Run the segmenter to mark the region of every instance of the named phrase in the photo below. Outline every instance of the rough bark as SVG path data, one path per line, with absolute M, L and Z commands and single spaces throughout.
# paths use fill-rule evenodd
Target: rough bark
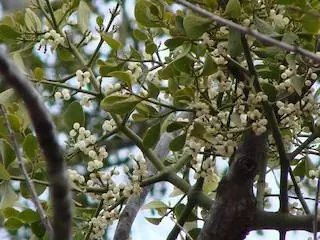
M 221 181 L 217 190 L 217 196 L 214 204 L 211 208 L 208 215 L 205 220 L 205 223 L 198 237 L 199 240 L 207 240 L 211 239 L 218 240 L 237 240 L 244 239 L 250 230 L 255 216 L 256 208 L 256 204 L 253 192 L 253 184 L 257 171 L 259 162 L 263 162 L 266 157 L 267 134 L 256 136 L 253 132 L 249 131 L 244 134 L 242 142 L 231 159 L 228 173 Z

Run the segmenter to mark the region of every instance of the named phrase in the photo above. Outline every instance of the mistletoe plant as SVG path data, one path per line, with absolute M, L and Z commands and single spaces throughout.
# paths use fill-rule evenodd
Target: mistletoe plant
M 28 8 L 4 16 L 0 24 L 0 38 L 10 55 L 0 55 L 0 72 L 3 78 L 12 88 L 2 83 L 0 96 L 1 128 L 0 133 L 1 161 L 0 165 L 1 197 L 0 209 L 3 226 L 10 235 L 35 239 L 102 239 L 108 232 L 108 225 L 118 223 L 113 239 L 128 239 L 133 221 L 141 208 L 156 210 L 156 216 L 146 218 L 146 224 L 159 224 L 165 217 L 173 220 L 173 227 L 167 238 L 231 240 L 244 239 L 250 230 L 271 229 L 278 230 L 280 238 L 284 240 L 288 230 L 305 230 L 313 233 L 315 240 L 318 232 L 319 156 L 320 115 L 318 78 L 320 59 L 318 36 L 320 28 L 320 2 L 313 0 L 221 0 L 136 0 L 132 20 L 126 9 L 128 2 L 110 1 L 111 7 L 108 13 L 102 12 L 97 2 L 81 0 L 32 0 Z M 180 200 L 169 203 L 159 200 L 145 203 L 145 198 L 156 183 L 165 181 L 175 186 L 173 196 L 181 196 Z M 273 173 L 277 183 L 276 187 L 267 186 L 266 175 Z M 267 212 L 276 196 L 279 200 L 279 212 Z M 124 149 L 129 149 L 128 157 L 121 159 L 119 152 Z M 50 198 L 38 198 L 49 187 Z M 219 162 L 229 166 L 223 171 L 218 171 Z M 21 197 L 32 200 L 33 205 L 25 204 Z

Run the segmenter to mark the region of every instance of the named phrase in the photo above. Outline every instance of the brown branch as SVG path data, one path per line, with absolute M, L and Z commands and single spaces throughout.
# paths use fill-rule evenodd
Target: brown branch
M 298 216 L 296 216 L 289 214 L 277 212 L 266 212 L 258 211 L 254 219 L 251 230 L 258 230 L 260 229 L 269 230 L 269 229 L 281 231 L 289 231 L 302 230 L 310 232 L 313 232 L 314 215 Z M 318 228 L 320 224 L 318 220 Z
M 213 239 L 218 240 L 237 240 L 244 239 L 252 226 L 256 209 L 256 205 L 253 193 L 253 184 L 258 168 L 258 164 L 264 161 L 266 157 L 267 133 L 257 136 L 250 130 L 243 135 L 243 141 L 231 159 L 230 166 L 228 173 L 221 181 L 218 186 L 216 199 L 209 212 L 199 236 L 198 240 L 209 240 Z
M 58 240 L 65 239 L 63 240 L 71 239 L 71 199 L 68 181 L 66 174 L 62 151 L 56 138 L 56 134 L 54 124 L 49 116 L 43 103 L 35 89 L 21 76 L 23 76 L 17 68 L 17 67 L 10 63 L 2 52 L 0 55 L 0 73 L 3 77 L 15 90 L 22 98 L 28 110 L 40 145 L 46 159 L 48 172 L 48 177 L 50 184 L 50 191 L 53 207 L 53 228 L 54 234 L 53 239 Z

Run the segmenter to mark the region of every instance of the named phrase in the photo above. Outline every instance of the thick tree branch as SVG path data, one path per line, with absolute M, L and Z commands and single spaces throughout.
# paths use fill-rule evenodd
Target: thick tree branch
M 287 183 L 288 179 L 289 163 L 280 132 L 274 110 L 270 104 L 265 102 L 263 104 L 263 108 L 274 138 L 278 151 L 280 159 L 280 169 L 281 167 L 280 174 L 280 211 L 284 212 L 288 212 L 288 192 Z M 262 92 L 262 89 L 258 80 L 258 76 L 254 66 L 249 47 L 245 36 L 243 34 L 241 37 L 242 44 L 247 62 L 249 71 L 253 78 L 253 86 L 257 92 Z
M 71 199 L 68 181 L 66 174 L 62 151 L 56 138 L 55 128 L 53 123 L 49 116 L 43 103 L 39 96 L 29 83 L 22 78 L 22 75 L 17 68 L 8 61 L 6 56 L 1 53 L 0 56 L 0 73 L 3 77 L 16 91 L 22 98 L 29 112 L 40 145 L 46 159 L 48 171 L 48 177 L 50 184 L 50 192 L 53 205 L 53 222 L 54 240 L 63 240 L 71 239 Z
M 253 192 L 253 188 L 254 177 L 256 176 L 259 163 L 264 161 L 266 157 L 267 134 L 257 136 L 250 130 L 243 134 L 243 140 L 231 160 L 229 170 L 226 176 L 221 181 L 217 190 L 217 196 L 215 202 L 211 208 L 199 236 L 198 240 L 209 240 L 213 239 L 218 240 L 237 240 L 244 239 L 249 231 L 254 219 L 256 208 Z
M 294 216 L 294 215 L 277 212 L 266 212 L 258 211 L 253 222 L 251 231 L 252 230 L 257 230 L 262 229 L 266 230 L 270 229 L 275 230 L 282 231 L 286 230 L 287 231 L 302 230 L 310 232 L 313 232 L 314 216 L 315 215 L 298 216 Z M 320 224 L 318 220 L 318 228 Z

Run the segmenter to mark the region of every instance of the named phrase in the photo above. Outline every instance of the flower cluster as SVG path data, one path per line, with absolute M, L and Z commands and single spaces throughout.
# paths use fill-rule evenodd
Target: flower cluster
M 108 157 L 108 153 L 104 147 L 101 147 L 98 149 L 95 148 L 94 145 L 96 143 L 97 139 L 94 135 L 91 134 L 91 132 L 83 127 L 81 127 L 79 123 L 74 123 L 73 128 L 69 133 L 70 137 L 74 139 L 75 140 L 74 147 L 77 148 L 85 154 L 89 156 L 90 160 L 88 163 L 87 167 L 87 171 L 92 172 L 102 168 L 103 166 L 103 160 Z
M 90 73 L 87 71 L 83 72 L 83 71 L 79 69 L 79 70 L 76 71 L 76 78 L 80 85 L 80 87 L 82 87 L 89 83 L 90 83 Z
M 120 83 L 116 83 L 114 84 L 107 84 L 104 90 L 104 94 L 107 95 L 108 95 L 115 92 L 119 91 L 121 89 L 121 85 Z
M 87 95 L 82 95 L 80 101 L 80 105 L 84 106 L 89 107 L 91 103 L 90 97 Z
M 132 77 L 135 82 L 141 75 L 142 73 L 142 71 L 140 63 L 134 62 L 130 62 L 128 65 L 128 71 Z
M 204 33 L 201 38 L 202 38 L 203 42 L 203 44 L 204 44 L 209 47 L 213 47 L 215 43 L 214 40 L 211 39 L 209 34 L 208 33 Z
M 59 100 L 63 98 L 65 100 L 70 100 L 71 96 L 70 94 L 70 90 L 68 89 L 63 89 L 61 92 L 57 91 L 56 93 L 55 91 L 54 98 L 57 100 Z
M 43 46 L 46 52 L 46 48 L 48 44 L 49 45 L 51 49 L 51 51 L 54 51 L 58 46 L 59 45 L 64 43 L 64 37 L 63 37 L 53 29 L 46 33 L 45 33 L 43 37 L 40 41 L 40 47 L 39 49 Z
M 97 217 L 93 217 L 90 221 L 89 224 L 93 225 L 92 226 L 92 232 L 90 236 L 90 239 L 101 239 L 105 233 L 106 227 L 111 224 L 116 220 L 119 218 L 119 213 L 115 210 L 108 211 L 107 209 L 102 209 L 99 213 Z
M 130 171 L 128 167 L 125 167 L 125 171 L 129 176 L 132 181 L 132 189 L 130 189 L 132 193 L 137 195 L 141 193 L 142 189 L 140 186 L 141 182 L 147 177 L 149 176 L 149 174 L 147 170 L 147 166 L 146 161 L 143 156 L 141 154 L 136 157 L 131 154 L 128 156 L 132 159 L 133 165 L 132 164 L 133 170 L 131 174 L 130 175 Z
M 68 175 L 70 180 L 75 183 L 83 184 L 85 183 L 85 179 L 83 175 L 79 174 L 76 170 L 70 169 L 68 169 Z
M 283 14 L 279 13 L 277 14 L 275 10 L 273 9 L 271 9 L 270 12 L 270 17 L 273 21 L 273 23 L 276 27 L 280 29 L 284 29 L 289 23 L 290 21 L 288 17 L 284 17 Z
M 110 120 L 105 120 L 102 125 L 102 129 L 104 130 L 104 135 L 106 132 L 110 132 L 116 129 L 117 126 L 115 121 L 112 119 Z

